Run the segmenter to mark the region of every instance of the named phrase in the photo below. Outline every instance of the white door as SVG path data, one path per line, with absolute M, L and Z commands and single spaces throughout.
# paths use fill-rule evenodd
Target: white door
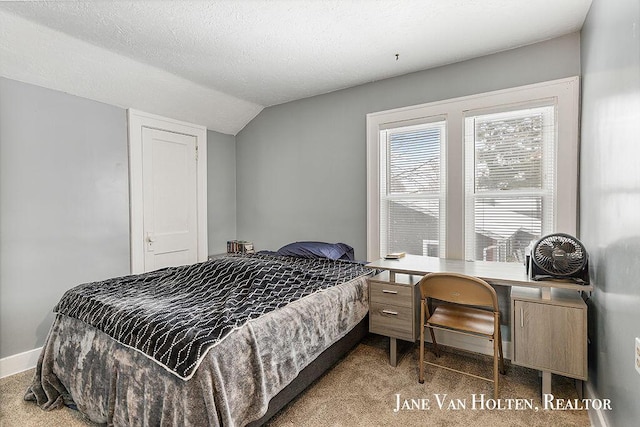
M 131 273 L 136 274 L 168 266 L 188 264 L 206 261 L 208 254 L 207 211 L 207 135 L 206 127 L 130 109 L 128 113 L 131 231 Z
M 169 266 L 191 264 L 198 261 L 197 206 L 197 168 L 196 137 L 157 129 L 143 128 L 142 133 L 143 212 L 143 228 L 145 243 L 144 270 L 148 271 Z

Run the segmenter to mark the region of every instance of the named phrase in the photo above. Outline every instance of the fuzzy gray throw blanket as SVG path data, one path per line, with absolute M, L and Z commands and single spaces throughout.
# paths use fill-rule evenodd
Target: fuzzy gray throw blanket
M 261 316 L 237 326 L 207 352 L 189 380 L 184 380 L 151 359 L 147 354 L 115 340 L 98 328 L 70 316 L 58 314 L 42 351 L 33 383 L 24 399 L 36 401 L 43 409 L 58 408 L 65 404 L 73 404 L 92 421 L 112 425 L 148 425 L 241 426 L 259 418 L 266 412 L 270 399 L 292 381 L 298 373 L 327 348 L 342 337 L 364 318 L 368 310 L 366 277 L 369 271 L 365 269 L 363 274 L 345 283 L 310 292 L 305 296 L 284 306 L 270 310 Z M 200 312 L 193 312 L 195 318 Z

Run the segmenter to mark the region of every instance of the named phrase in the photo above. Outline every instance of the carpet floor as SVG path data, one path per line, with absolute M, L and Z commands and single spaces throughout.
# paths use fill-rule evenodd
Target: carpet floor
M 545 408 L 540 395 L 541 380 L 537 371 L 507 364 L 507 374 L 501 377 L 499 401 L 493 400 L 493 384 L 427 365 L 425 384 L 418 384 L 418 349 L 416 345 L 407 351 L 395 368 L 388 364 L 388 338 L 370 334 L 352 351 L 292 402 L 269 421 L 268 427 L 301 426 L 420 426 L 424 425 L 447 426 L 590 426 L 587 410 L 561 410 Z M 79 426 L 95 425 L 83 419 L 79 412 L 69 409 L 43 411 L 31 402 L 25 402 L 22 398 L 33 376 L 32 370 L 0 380 L 0 427 Z M 438 360 L 429 352 L 426 359 L 484 376 L 491 376 L 492 363 L 490 357 L 458 352 L 445 352 Z M 552 391 L 556 399 L 578 399 L 573 380 L 553 375 Z

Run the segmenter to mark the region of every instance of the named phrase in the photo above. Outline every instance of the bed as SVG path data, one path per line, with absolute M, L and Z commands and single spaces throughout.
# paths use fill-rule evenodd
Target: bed
M 93 422 L 115 425 L 219 425 L 230 426 L 261 425 L 358 342 L 366 332 L 367 298 L 367 277 L 373 272 L 362 264 L 342 260 L 275 253 L 228 255 L 190 266 L 171 267 L 153 272 L 85 284 L 67 291 L 55 308 L 56 316 L 40 356 L 33 382 L 25 396 L 44 409 L 55 409 L 64 405 L 75 407 Z

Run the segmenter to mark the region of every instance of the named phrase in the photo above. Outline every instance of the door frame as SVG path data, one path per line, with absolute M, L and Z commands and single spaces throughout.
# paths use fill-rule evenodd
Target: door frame
M 198 262 L 206 261 L 208 256 L 207 209 L 207 127 L 147 113 L 133 109 L 127 109 L 128 127 L 129 157 L 130 209 L 130 226 L 131 274 L 144 273 L 144 254 L 145 248 L 143 214 L 142 132 L 143 128 L 149 128 L 192 136 L 196 138 L 197 198 L 197 258 Z

